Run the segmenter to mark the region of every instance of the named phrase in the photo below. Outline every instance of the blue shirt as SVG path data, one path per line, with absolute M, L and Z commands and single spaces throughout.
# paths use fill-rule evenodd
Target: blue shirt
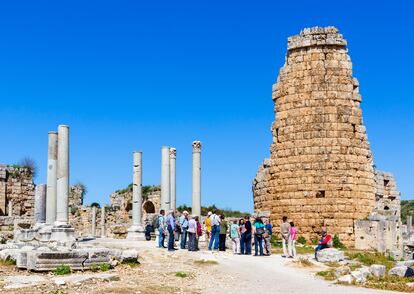
M 170 213 L 167 217 L 167 224 L 171 226 L 174 231 L 175 228 L 175 219 Z
M 272 226 L 270 223 L 265 225 L 265 229 L 266 229 L 269 235 L 272 235 Z
M 181 224 L 183 228 L 188 228 L 188 219 L 183 215 L 181 216 L 180 217 L 180 224 Z

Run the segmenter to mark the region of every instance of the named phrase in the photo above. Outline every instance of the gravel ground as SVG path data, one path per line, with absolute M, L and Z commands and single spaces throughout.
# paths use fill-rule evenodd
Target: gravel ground
M 191 252 L 181 250 L 171 253 L 163 249 L 155 248 L 155 242 L 143 242 L 140 252 L 140 266 L 120 265 L 106 273 L 118 275 L 118 278 L 107 281 L 99 280 L 90 280 L 80 283 L 68 283 L 61 285 L 55 284 L 56 276 L 50 273 L 46 274 L 31 273 L 16 270 L 13 266 L 0 266 L 0 273 L 1 277 L 0 288 L 0 293 L 59 293 L 54 291 L 60 290 L 64 293 L 120 293 L 124 294 L 135 293 L 263 293 L 316 293 L 320 294 L 381 293 L 395 293 L 347 286 L 338 286 L 315 277 L 312 273 L 322 268 L 303 268 L 292 262 L 277 255 L 266 257 L 243 256 L 235 255 L 229 252 L 212 253 L 207 251 Z M 24 288 L 9 289 L 12 285 L 11 280 L 18 281 L 29 275 L 44 280 L 37 285 L 28 286 Z M 5 276 L 18 276 L 8 280 Z M 178 272 L 184 278 L 177 276 Z M 84 274 L 91 275 L 90 271 Z

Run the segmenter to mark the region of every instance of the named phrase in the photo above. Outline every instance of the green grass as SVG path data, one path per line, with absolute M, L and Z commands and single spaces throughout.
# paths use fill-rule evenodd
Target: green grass
M 99 267 L 100 271 L 105 272 L 110 270 L 110 265 L 106 263 L 101 263 Z
M 186 272 L 178 271 L 180 272 L 176 272 L 175 275 L 177 277 L 184 278 L 188 277 L 188 274 Z
M 321 277 L 325 279 L 326 280 L 331 281 L 336 279 L 335 272 L 335 270 L 331 269 L 332 270 L 321 271 L 316 273 L 316 275 Z
M 70 266 L 62 264 L 62 265 L 58 267 L 52 272 L 56 275 L 66 275 L 71 273 L 71 269 Z
M 368 288 L 372 288 L 376 289 L 396 291 L 405 292 L 414 292 L 414 287 L 410 287 L 406 284 L 414 282 L 414 277 L 408 277 L 410 278 L 394 276 L 388 276 L 388 275 L 383 278 L 369 277 L 368 277 L 367 281 L 364 286 Z
M 342 266 L 337 262 L 327 262 L 324 264 L 330 267 L 335 268 Z
M 16 265 L 16 261 L 12 259 L 9 257 L 5 260 L 0 260 L 0 265 L 7 266 L 12 266 Z
M 194 264 L 199 265 L 217 265 L 218 263 L 217 261 L 213 260 L 199 259 L 201 260 L 196 260 L 195 259 Z
M 392 268 L 394 266 L 395 262 L 391 259 L 380 253 L 376 252 L 375 253 L 371 252 L 365 252 L 349 251 L 345 251 L 346 257 L 347 255 L 350 259 L 357 260 L 363 264 L 364 265 L 369 266 L 374 264 L 378 264 L 385 265 L 387 269 L 388 270 Z
M 136 267 L 140 266 L 140 262 L 136 261 L 138 262 L 129 261 L 126 261 L 122 262 L 122 264 L 127 265 L 132 268 L 135 267 Z

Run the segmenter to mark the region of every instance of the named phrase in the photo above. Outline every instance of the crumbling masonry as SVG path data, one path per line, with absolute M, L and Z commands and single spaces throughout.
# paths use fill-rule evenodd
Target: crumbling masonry
M 355 221 L 368 219 L 379 205 L 376 201 L 377 188 L 373 160 L 362 117 L 359 83 L 352 75 L 352 65 L 343 36 L 333 27 L 304 29 L 301 33 L 288 39 L 288 50 L 284 66 L 280 70 L 277 82 L 273 85 L 272 98 L 275 104 L 274 108 L 276 119 L 271 128 L 273 139 L 270 149 L 270 159 L 263 161 L 253 182 L 254 207 L 256 212 L 270 212 L 273 225 L 277 225 L 284 214 L 295 222 L 301 234 L 308 240 L 316 239 L 321 227 L 326 226 L 348 246 L 355 246 Z M 399 207 L 399 196 L 390 201 Z

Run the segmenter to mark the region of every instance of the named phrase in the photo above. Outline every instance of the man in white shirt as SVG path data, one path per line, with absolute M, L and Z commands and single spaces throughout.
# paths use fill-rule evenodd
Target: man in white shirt
M 214 250 L 218 250 L 219 245 L 219 241 L 220 223 L 220 219 L 218 215 L 216 213 L 216 209 L 214 208 L 213 207 L 212 214 L 210 217 L 210 220 L 212 228 L 211 235 L 210 244 L 209 242 L 208 250 L 212 250 L 213 244 L 214 242 Z

